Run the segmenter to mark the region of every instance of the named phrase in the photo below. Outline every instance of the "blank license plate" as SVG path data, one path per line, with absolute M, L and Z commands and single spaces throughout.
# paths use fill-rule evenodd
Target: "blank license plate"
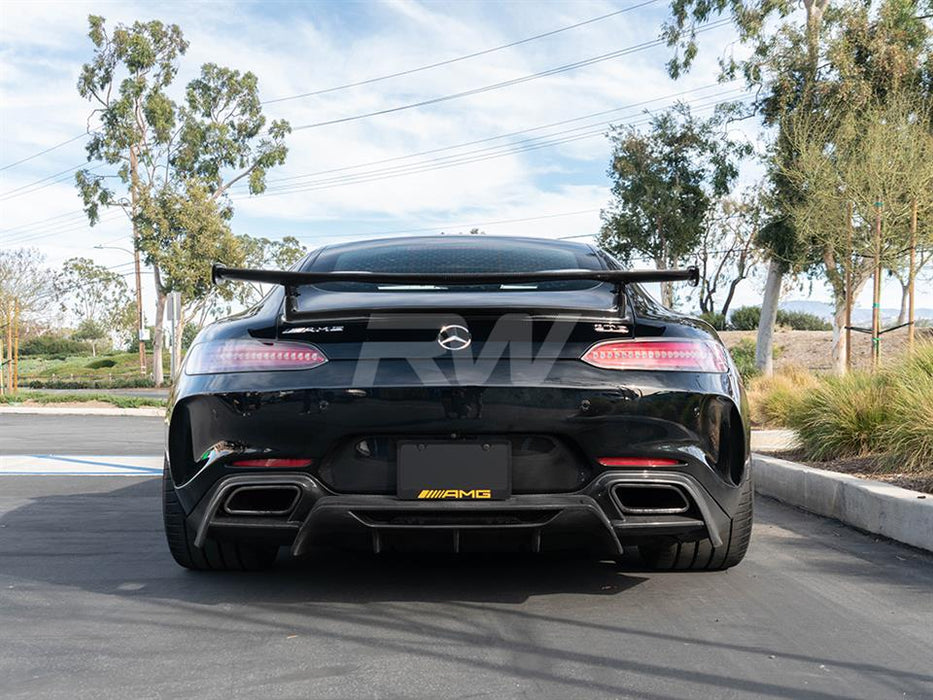
M 400 498 L 416 500 L 495 500 L 508 498 L 511 491 L 511 478 L 510 467 L 511 445 L 506 441 L 448 442 L 406 441 L 398 445 L 397 493 Z

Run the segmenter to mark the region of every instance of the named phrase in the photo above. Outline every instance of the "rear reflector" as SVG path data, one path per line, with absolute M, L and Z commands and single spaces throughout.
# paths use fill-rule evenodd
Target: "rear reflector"
M 683 371 L 721 373 L 727 372 L 729 367 L 724 348 L 716 342 L 701 340 L 613 340 L 600 342 L 588 349 L 581 359 L 594 366 L 605 369 L 664 371 Z
M 299 468 L 311 466 L 313 461 L 309 459 L 275 458 L 270 459 L 248 459 L 232 461 L 231 465 L 235 467 L 278 467 Z
M 185 373 L 191 375 L 256 371 L 298 370 L 316 367 L 326 362 L 327 358 L 313 345 L 291 341 L 266 341 L 255 339 L 209 341 L 193 345 L 186 360 Z
M 602 466 L 611 467 L 656 467 L 675 466 L 683 464 L 679 460 L 664 458 L 617 457 L 601 457 L 597 460 Z

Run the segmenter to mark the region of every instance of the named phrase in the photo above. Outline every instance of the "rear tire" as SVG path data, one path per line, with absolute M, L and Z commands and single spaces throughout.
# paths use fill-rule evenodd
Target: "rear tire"
M 660 544 L 648 544 L 639 546 L 639 552 L 644 563 L 652 570 L 697 570 L 713 571 L 724 570 L 736 565 L 744 558 L 750 541 L 753 519 L 753 499 L 754 493 L 750 475 L 741 486 L 740 499 L 727 536 L 721 547 L 714 547 L 708 538 L 693 542 L 679 542 Z
M 177 563 L 187 569 L 203 571 L 253 571 L 268 568 L 274 563 L 278 550 L 278 546 L 216 541 L 208 538 L 201 549 L 194 545 L 195 533 L 187 526 L 185 514 L 176 496 L 167 462 L 163 467 L 162 493 L 163 517 L 166 537 L 170 552 Z

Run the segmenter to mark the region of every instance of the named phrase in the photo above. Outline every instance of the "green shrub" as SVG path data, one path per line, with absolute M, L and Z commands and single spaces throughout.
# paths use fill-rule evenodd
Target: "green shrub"
M 731 315 L 730 320 L 730 327 L 735 330 L 754 330 L 758 328 L 761 310 L 756 306 L 745 306 L 734 310 Z
M 820 331 L 831 330 L 831 324 L 825 321 L 818 316 L 806 312 L 778 310 L 776 318 L 777 325 L 789 327 L 794 330 L 813 331 Z
M 908 470 L 933 467 L 933 344 L 923 343 L 902 363 L 890 371 L 891 394 L 889 402 L 889 419 L 881 429 L 878 438 L 888 455 L 888 462 L 892 468 Z
M 821 330 L 831 330 L 831 324 L 825 321 L 815 314 L 797 311 L 788 311 L 778 309 L 776 316 L 776 325 L 798 330 L 814 331 Z M 759 327 L 761 310 L 759 306 L 746 306 L 736 309 L 732 314 L 730 320 L 730 327 L 735 330 L 755 330 Z
M 45 334 L 30 338 L 21 344 L 19 352 L 22 356 L 45 355 L 63 356 L 70 355 L 91 355 L 90 347 L 87 343 L 51 334 Z
M 795 429 L 808 458 L 818 460 L 862 456 L 883 448 L 880 431 L 890 418 L 888 404 L 890 387 L 887 377 L 882 374 L 873 375 L 861 372 L 852 372 L 843 376 L 824 378 L 818 386 L 806 392 L 789 418 L 790 426 Z
M 734 346 L 729 350 L 738 371 L 744 381 L 748 381 L 759 373 L 755 365 L 756 343 L 749 339 L 742 339 Z
M 726 330 L 726 320 L 724 314 L 713 312 L 705 312 L 700 314 L 699 318 L 712 326 L 716 330 Z
M 84 378 L 29 378 L 22 381 L 20 386 L 36 389 L 106 389 L 129 388 L 145 388 L 155 386 L 150 378 L 143 376 L 135 377 L 115 377 L 111 379 L 105 377 L 88 379 Z
M 117 361 L 109 358 L 101 358 L 91 362 L 86 365 L 87 368 L 92 369 L 96 369 L 111 368 L 117 365 Z

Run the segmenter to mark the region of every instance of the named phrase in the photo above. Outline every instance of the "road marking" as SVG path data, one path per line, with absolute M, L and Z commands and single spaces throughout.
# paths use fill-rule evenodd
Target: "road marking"
M 158 475 L 162 473 L 162 456 L 156 456 L 39 455 L 0 455 L 0 476 L 9 475 L 37 475 L 98 476 L 133 476 Z

